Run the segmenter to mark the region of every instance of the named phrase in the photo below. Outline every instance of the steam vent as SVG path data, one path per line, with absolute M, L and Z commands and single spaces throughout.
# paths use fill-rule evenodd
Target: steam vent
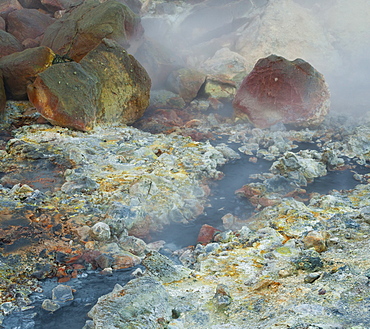
M 370 82 L 369 78 L 370 2 L 339 0 L 177 0 L 1 0 L 0 5 L 0 327 L 8 329 L 228 329 L 370 329 Z

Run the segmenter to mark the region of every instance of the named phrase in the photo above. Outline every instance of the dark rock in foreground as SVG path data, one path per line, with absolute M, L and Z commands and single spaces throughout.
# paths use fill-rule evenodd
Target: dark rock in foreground
M 330 93 L 322 75 L 318 72 L 308 63 L 301 59 L 297 59 L 293 61 L 289 61 L 282 57 L 271 55 L 270 56 L 259 60 L 252 71 L 243 81 L 237 93 L 233 102 L 236 116 L 242 118 L 246 116 L 256 127 L 265 128 L 280 122 L 299 127 L 306 127 L 318 125 L 322 122 L 329 109 L 330 103 Z

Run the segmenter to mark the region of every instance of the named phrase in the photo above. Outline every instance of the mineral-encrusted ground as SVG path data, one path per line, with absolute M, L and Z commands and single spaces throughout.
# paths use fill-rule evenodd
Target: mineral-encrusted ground
M 366 172 L 370 146 L 370 130 L 366 123 L 360 125 L 332 114 L 317 130 L 288 130 L 278 125 L 266 130 L 257 129 L 248 124 L 235 124 L 229 118 L 211 123 L 212 115 L 205 116 L 196 127 L 185 126 L 168 135 L 156 135 L 130 127 L 97 128 L 91 132 L 83 133 L 44 124 L 26 126 L 13 130 L 11 135 L 4 134 L 1 155 L 1 247 L 3 252 L 1 275 L 2 315 L 7 316 L 12 310 L 28 308 L 30 291 L 41 291 L 37 279 L 56 276 L 60 283 L 81 275 L 86 269 L 102 269 L 106 272 L 143 263 L 148 269 L 144 275 L 154 277 L 146 283 L 165 292 L 164 317 L 154 318 L 150 322 L 153 328 L 360 328 L 370 328 L 369 307 L 369 247 L 370 189 Z M 208 201 L 210 181 L 222 178 L 222 165 L 231 160 L 236 161 L 243 153 L 249 155 L 251 163 L 266 160 L 271 162 L 270 170 L 252 176 L 253 183 L 240 182 L 239 197 L 257 203 L 253 217 L 231 214 L 218 219 L 226 231 L 215 236 L 213 243 L 182 249 L 173 253 L 187 270 L 164 258 L 153 257 L 164 243 L 148 243 L 127 233 L 142 237 L 173 222 L 189 222 L 202 212 Z M 311 182 L 340 170 L 346 171 L 359 184 L 352 190 L 335 190 L 327 194 L 305 192 Z M 105 307 L 97 306 L 85 328 L 102 328 L 99 310 L 112 309 L 122 304 L 114 298 L 121 296 L 113 293 L 103 298 Z M 224 143 L 214 147 L 208 142 L 195 142 L 186 136 L 191 131 L 222 139 Z M 13 111 L 10 121 L 16 125 L 18 115 Z M 155 315 L 155 297 L 148 310 Z M 22 112 L 22 103 L 10 104 Z M 137 314 L 148 311 L 138 306 Z

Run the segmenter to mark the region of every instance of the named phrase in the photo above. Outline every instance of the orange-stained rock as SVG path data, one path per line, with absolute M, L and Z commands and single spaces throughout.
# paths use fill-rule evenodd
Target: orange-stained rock
M 85 131 L 93 128 L 95 121 L 97 110 L 96 104 L 99 91 L 98 82 L 95 76 L 91 75 L 83 69 L 81 65 L 75 62 L 68 62 L 53 65 L 46 70 L 39 74 L 34 83 L 28 86 L 28 95 L 29 99 L 44 118 L 53 124 Z
M 8 14 L 7 19 L 7 31 L 13 35 L 18 41 L 22 43 L 25 39 L 35 39 L 43 35 L 47 27 L 56 20 L 45 14 L 35 9 L 21 9 L 12 12 Z
M 328 87 L 322 75 L 318 72 L 308 63 L 301 59 L 297 59 L 293 61 L 289 61 L 282 57 L 271 55 L 270 56 L 259 60 L 252 71 L 243 81 L 235 96 L 233 103 L 236 117 L 243 118 L 247 117 L 256 127 L 265 128 L 280 122 L 299 127 L 305 127 L 314 126 L 320 124 L 324 119 L 329 110 L 330 102 L 330 95 Z
M 198 235 L 197 242 L 197 243 L 206 244 L 212 242 L 215 234 L 216 232 L 220 232 L 221 231 L 209 225 L 205 224 L 201 227 L 201 228 Z
M 93 128 L 95 124 L 130 124 L 140 118 L 149 104 L 150 92 L 150 79 L 146 72 L 133 56 L 129 55 L 119 44 L 112 40 L 104 39 L 99 46 L 88 54 L 80 63 L 74 62 L 55 64 L 40 74 L 32 85 L 28 89 L 28 97 L 43 117 L 53 124 L 85 131 Z
M 27 100 L 27 85 L 31 83 L 35 79 L 37 74 L 43 71 L 52 65 L 52 62 L 55 56 L 51 49 L 44 47 L 37 47 L 24 50 L 24 51 L 11 54 L 0 58 L 0 68 L 3 72 L 4 82 L 8 97 L 8 99 L 19 100 Z
M 108 39 L 104 39 L 96 48 L 83 58 L 80 63 L 86 71 L 96 76 L 99 83 L 100 90 L 98 102 L 98 111 L 96 121 L 97 123 L 106 124 L 118 123 L 125 124 L 131 124 L 140 118 L 149 105 L 150 95 L 151 81 L 147 73 L 137 60 L 115 41 Z
M 2 18 L 6 18 L 6 17 L 11 11 L 22 9 L 22 7 L 20 3 L 16 0 L 1 0 L 0 3 L 0 15 Z
M 75 61 L 79 61 L 90 51 L 100 44 L 102 38 L 109 38 L 117 41 L 127 49 L 130 45 L 131 41 L 141 38 L 143 31 L 140 21 L 140 17 L 136 15 L 126 6 L 114 0 L 110 0 L 103 2 L 95 0 L 85 2 L 64 15 L 59 19 L 48 27 L 45 33 L 44 38 L 41 44 L 49 47 L 59 55 L 67 55 Z
M 24 50 L 20 42 L 12 35 L 3 30 L 0 29 L 0 58 L 4 56 L 9 55 L 16 52 L 20 52 Z
M 315 231 L 315 230 L 307 233 L 307 235 L 302 239 L 304 243 L 305 248 L 314 248 L 316 252 L 320 253 L 326 251 L 327 249 L 327 242 L 330 236 L 329 233 L 321 231 Z

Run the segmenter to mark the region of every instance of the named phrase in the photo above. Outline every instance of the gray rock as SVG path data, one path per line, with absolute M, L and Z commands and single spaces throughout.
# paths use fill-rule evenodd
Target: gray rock
M 99 298 L 97 302 L 87 315 L 93 319 L 94 325 L 93 329 L 120 328 L 155 329 L 164 328 L 171 318 L 172 310 L 169 301 L 169 295 L 161 283 L 150 277 L 141 277 L 132 280 L 123 287 L 117 284 L 112 292 Z
M 164 283 L 168 283 L 180 280 L 186 277 L 190 274 L 190 270 L 184 267 L 179 265 L 175 265 L 170 259 L 163 255 L 155 251 L 150 251 L 142 261 L 142 263 L 146 268 L 146 273 L 151 276 L 159 280 Z
M 96 240 L 101 241 L 106 241 L 110 239 L 111 235 L 110 226 L 103 222 L 98 222 L 92 227 L 90 233 Z
M 72 289 L 70 286 L 66 285 L 59 285 L 52 289 L 52 298 L 53 302 L 60 303 L 64 303 L 66 302 L 74 299 Z

